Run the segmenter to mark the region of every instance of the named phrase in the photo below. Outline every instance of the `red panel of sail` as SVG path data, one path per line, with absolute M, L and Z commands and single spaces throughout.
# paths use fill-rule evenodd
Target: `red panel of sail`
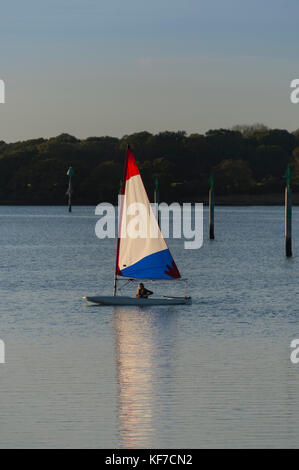
M 136 163 L 133 153 L 130 148 L 128 148 L 127 153 L 126 172 L 125 179 L 126 181 L 130 179 L 132 177 L 136 175 L 140 174 L 139 170 Z

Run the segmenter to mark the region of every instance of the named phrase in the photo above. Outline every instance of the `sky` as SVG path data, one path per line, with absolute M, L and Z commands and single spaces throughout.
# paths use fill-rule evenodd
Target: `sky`
M 299 128 L 299 106 L 290 102 L 290 82 L 299 76 L 299 33 L 298 28 L 299 0 L 140 0 L 2 0 L 0 8 L 0 79 L 4 80 L 6 104 L 0 104 L 0 139 L 9 142 L 41 137 L 50 137 L 66 132 L 81 138 L 106 135 L 119 137 L 144 130 L 155 133 L 166 130 L 204 133 L 210 129 L 229 128 L 238 124 L 263 123 L 271 127 L 292 130 Z

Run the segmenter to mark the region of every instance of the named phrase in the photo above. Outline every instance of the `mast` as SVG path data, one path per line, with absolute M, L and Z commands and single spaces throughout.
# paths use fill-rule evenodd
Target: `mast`
M 114 281 L 113 292 L 113 296 L 116 296 L 117 286 L 117 276 L 115 272 L 114 277 Z
M 122 215 L 123 208 L 122 203 L 123 205 L 123 197 L 121 200 L 121 205 L 119 213 L 118 228 L 117 250 L 116 253 L 116 262 L 114 275 L 113 296 L 116 296 L 117 288 L 117 284 L 118 262 L 119 257 L 120 235 L 120 231 Z M 126 180 L 127 165 L 128 157 L 128 151 L 130 147 L 131 146 L 127 145 L 127 149 L 124 168 L 124 176 L 123 181 L 120 181 L 119 195 L 124 196 L 125 192 Z M 118 199 L 118 203 L 119 205 L 119 201 Z
M 154 201 L 156 213 L 158 224 L 160 228 L 160 221 L 159 204 L 159 182 L 157 177 L 155 177 L 154 183 L 155 187 L 154 194 Z

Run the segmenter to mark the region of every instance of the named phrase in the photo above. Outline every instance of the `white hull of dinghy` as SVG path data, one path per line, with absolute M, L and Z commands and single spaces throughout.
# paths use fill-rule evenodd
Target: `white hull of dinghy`
M 142 306 L 165 305 L 181 305 L 185 304 L 190 305 L 192 301 L 191 297 L 176 297 L 154 298 L 137 298 L 122 296 L 93 296 L 95 297 L 84 296 L 82 299 L 99 305 L 108 306 Z

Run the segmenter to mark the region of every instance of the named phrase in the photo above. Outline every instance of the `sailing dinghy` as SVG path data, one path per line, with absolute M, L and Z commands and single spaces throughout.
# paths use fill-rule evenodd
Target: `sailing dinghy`
M 133 154 L 128 145 L 125 165 L 124 180 L 122 191 L 122 197 L 120 213 L 115 275 L 114 280 L 114 296 L 86 296 L 82 299 L 100 305 L 129 305 L 133 306 L 172 305 L 191 304 L 192 300 L 187 294 L 183 297 L 164 296 L 160 298 L 139 298 L 117 295 L 117 281 L 123 279 L 131 281 L 138 280 L 164 280 L 175 281 L 182 280 L 181 276 L 163 236 L 145 190 L 141 176 Z M 139 214 L 140 219 L 146 230 L 146 237 L 130 237 L 128 228 L 132 217 L 128 216 L 128 207 L 140 207 L 139 203 L 143 207 Z

